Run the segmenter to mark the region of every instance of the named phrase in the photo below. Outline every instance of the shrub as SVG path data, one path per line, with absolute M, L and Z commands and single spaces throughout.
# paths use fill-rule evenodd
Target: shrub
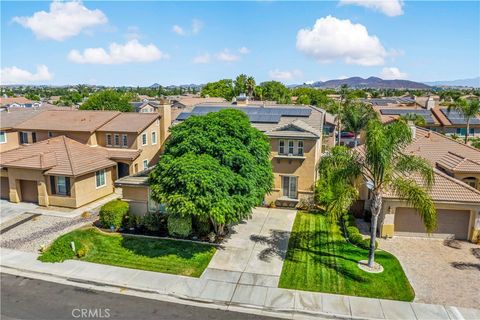
M 77 254 L 76 254 L 78 258 L 82 258 L 82 257 L 86 256 L 87 252 L 87 249 L 84 247 L 81 248 L 77 250 Z
M 358 228 L 354 226 L 350 226 L 348 227 L 347 228 L 347 234 L 349 237 L 354 234 L 360 234 L 360 232 Z
M 364 249 L 369 250 L 370 246 L 370 238 L 366 238 L 368 239 L 363 239 L 358 243 L 356 244 L 360 247 Z M 379 242 L 375 241 L 375 249 L 379 248 L 378 247 L 378 243 Z
M 129 209 L 129 205 L 127 202 L 120 200 L 112 200 L 101 207 L 99 215 L 101 224 L 105 228 L 109 228 L 113 226 L 115 230 L 121 227 L 124 218 L 127 214 Z
M 143 218 L 142 223 L 144 227 L 148 230 L 152 232 L 159 232 L 164 221 L 165 217 L 164 215 L 157 213 L 147 213 Z
M 191 217 L 182 217 L 174 215 L 170 215 L 168 218 L 168 232 L 170 236 L 184 238 L 189 236 L 192 230 L 192 224 Z
M 298 209 L 308 211 L 313 211 L 311 210 L 315 209 L 315 204 L 312 196 L 308 198 L 304 198 L 300 199 L 300 200 L 296 207 Z
M 193 220 L 194 226 L 195 229 L 198 234 L 202 236 L 206 235 L 210 232 L 211 228 L 211 224 L 210 220 L 206 219 L 201 219 L 197 217 L 196 216 Z
M 352 234 L 350 237 L 349 235 L 349 239 L 351 243 L 357 245 L 363 241 L 363 238 L 361 234 Z

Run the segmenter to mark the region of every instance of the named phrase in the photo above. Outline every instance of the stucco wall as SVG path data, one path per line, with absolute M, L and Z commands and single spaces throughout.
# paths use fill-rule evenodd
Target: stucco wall
M 0 144 L 0 152 L 2 152 L 14 149 L 19 147 L 19 141 L 18 132 L 16 132 L 9 130 L 5 130 L 6 142 Z
M 100 198 L 108 195 L 114 192 L 113 179 L 113 173 L 114 167 L 110 167 L 112 168 L 105 169 L 105 177 L 106 185 L 102 187 L 96 188 L 96 181 L 95 172 L 90 173 L 82 176 L 75 179 L 72 188 L 72 194 L 76 199 L 76 206 L 79 207 L 96 200 Z
M 316 169 L 320 156 L 320 150 L 321 146 L 319 140 L 311 140 L 297 139 L 303 141 L 304 145 L 304 159 L 284 158 L 277 158 L 279 140 L 289 140 L 287 139 L 279 139 L 275 138 L 270 140 L 271 150 L 271 162 L 274 175 L 274 186 L 272 192 L 266 196 L 266 202 L 268 203 L 277 199 L 283 196 L 282 191 L 282 176 L 297 176 L 298 199 L 309 197 L 313 195 L 314 186 L 317 174 L 316 173 Z
M 37 138 L 37 142 L 45 140 L 51 138 L 47 135 L 49 131 L 52 133 L 52 137 L 62 136 L 63 135 L 69 138 L 77 141 L 84 144 L 89 144 L 94 145 L 96 144 L 96 140 L 91 141 L 91 136 L 93 135 L 87 132 L 74 132 L 68 131 L 41 130 L 37 130 L 36 133 Z
M 148 202 L 148 186 L 122 186 L 122 200 L 129 202 L 129 213 L 137 215 L 143 215 L 147 213 L 148 207 L 147 200 Z

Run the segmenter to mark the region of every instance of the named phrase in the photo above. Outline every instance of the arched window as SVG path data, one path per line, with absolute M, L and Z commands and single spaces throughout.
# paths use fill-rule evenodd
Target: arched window
M 473 177 L 466 177 L 468 178 L 464 178 L 462 181 L 467 184 L 476 189 L 478 188 L 478 182 L 477 178 Z

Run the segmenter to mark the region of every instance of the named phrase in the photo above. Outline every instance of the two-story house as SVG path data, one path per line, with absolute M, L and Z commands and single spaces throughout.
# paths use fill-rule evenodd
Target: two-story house
M 278 206 L 294 206 L 302 199 L 309 198 L 313 196 L 317 173 L 316 169 L 321 156 L 323 121 L 325 112 L 320 108 L 291 105 L 273 105 L 269 106 L 257 105 L 236 106 L 229 104 L 201 104 L 185 110 L 174 121 L 174 125 L 183 121 L 189 117 L 214 112 L 227 108 L 234 108 L 245 112 L 249 118 L 252 125 L 264 133 L 270 138 L 272 167 L 274 175 L 274 186 L 270 193 L 265 196 L 265 204 L 274 203 Z M 150 200 L 146 174 L 139 173 L 116 181 L 117 185 L 123 187 L 123 198 L 132 203 L 131 207 L 137 208 L 136 213 L 142 214 L 149 210 L 157 210 L 158 206 Z
M 10 126 L 14 136 L 18 137 L 15 145 L 10 146 L 9 150 L 0 154 L 2 197 L 14 202 L 29 201 L 43 205 L 78 207 L 113 192 L 113 181 L 118 178 L 141 171 L 155 164 L 158 159 L 161 147 L 168 133 L 168 128 L 171 122 L 168 106 L 162 113 L 125 113 L 110 111 L 46 110 Z

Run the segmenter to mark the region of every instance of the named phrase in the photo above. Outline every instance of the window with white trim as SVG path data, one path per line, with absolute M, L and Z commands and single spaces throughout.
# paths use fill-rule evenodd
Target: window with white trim
M 157 143 L 157 139 L 156 132 L 154 131 L 152 131 L 152 145 L 158 144 Z
M 283 196 L 288 198 L 291 199 L 297 199 L 297 177 L 295 176 L 283 176 L 282 178 L 282 182 Z
M 288 143 L 288 154 L 289 154 L 293 155 L 294 153 L 294 142 L 293 140 L 289 140 Z
M 143 165 L 143 170 L 147 169 L 148 167 L 148 160 L 146 159 L 142 161 Z
M 115 146 L 120 146 L 120 135 L 118 134 L 114 134 L 114 140 Z
M 279 140 L 279 148 L 278 153 L 281 154 L 285 154 L 285 140 Z
M 142 140 L 142 146 L 143 146 L 147 145 L 148 141 L 147 140 L 147 134 L 145 133 L 143 133 L 141 138 Z
M 106 145 L 108 146 L 112 146 L 112 135 L 110 134 L 106 134 Z
M 297 142 L 297 155 L 299 156 L 303 156 L 304 154 L 304 147 L 303 142 L 304 141 L 300 140 L 298 141 Z
M 5 131 L 0 131 L 0 144 L 6 143 L 7 141 L 7 135 Z
M 126 148 L 128 147 L 128 138 L 127 134 L 123 134 L 122 137 L 122 146 Z
M 105 186 L 106 184 L 105 170 L 100 170 L 95 172 L 96 180 L 96 188 L 99 188 Z

